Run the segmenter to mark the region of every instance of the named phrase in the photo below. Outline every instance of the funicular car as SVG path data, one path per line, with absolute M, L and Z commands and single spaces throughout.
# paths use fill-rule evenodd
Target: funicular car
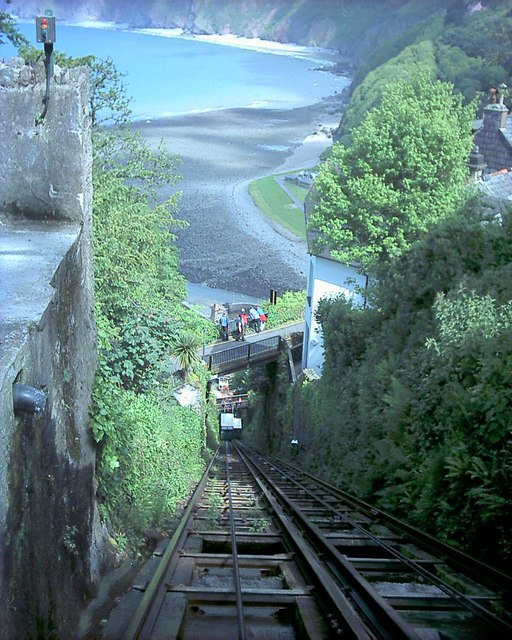
M 220 429 L 220 440 L 224 441 L 241 438 L 242 428 L 242 418 L 236 417 L 233 413 L 221 412 L 219 417 Z

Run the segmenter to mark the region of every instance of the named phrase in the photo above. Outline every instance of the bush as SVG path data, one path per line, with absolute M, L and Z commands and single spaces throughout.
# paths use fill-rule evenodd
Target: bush
M 306 291 L 300 292 L 286 292 L 281 296 L 277 298 L 276 304 L 272 305 L 268 305 L 264 300 L 259 304 L 267 312 L 267 319 L 266 328 L 270 329 L 278 327 L 288 323 L 299 322 L 304 320 L 304 313 L 306 301 Z
M 104 405 L 103 409 L 108 417 L 108 437 L 103 440 L 103 449 L 99 465 L 99 486 L 101 498 L 108 503 L 108 511 L 114 528 L 121 528 L 136 536 L 143 536 L 147 528 L 164 526 L 166 521 L 173 517 L 176 507 L 188 494 L 201 475 L 204 463 L 201 457 L 203 430 L 201 417 L 191 410 L 164 401 L 155 394 L 139 396 L 130 391 L 121 391 L 110 399 L 116 404 Z
M 509 524 L 512 514 L 510 419 L 512 408 L 512 301 L 512 218 L 506 213 L 501 221 L 482 224 L 480 211 L 467 209 L 438 225 L 393 263 L 382 268 L 370 296 L 371 305 L 365 309 L 354 307 L 343 299 L 324 301 L 318 310 L 324 335 L 325 361 L 322 379 L 304 383 L 288 396 L 275 386 L 269 389 L 274 397 L 261 399 L 262 408 L 252 407 L 255 416 L 268 420 L 269 446 L 280 455 L 300 456 L 297 463 L 330 482 L 340 485 L 357 495 L 485 561 L 508 570 L 512 564 Z M 290 453 L 289 434 L 298 435 L 301 445 Z

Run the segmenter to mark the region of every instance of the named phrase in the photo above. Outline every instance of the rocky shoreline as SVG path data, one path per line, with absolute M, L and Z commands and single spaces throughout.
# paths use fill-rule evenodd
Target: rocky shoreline
M 341 117 L 341 97 L 335 96 L 316 105 L 292 110 L 250 109 L 234 109 L 172 117 L 161 120 L 141 123 L 137 125 L 148 142 L 155 145 L 162 139 L 170 151 L 180 154 L 183 161 L 181 169 L 182 179 L 176 187 L 182 194 L 179 216 L 190 224 L 177 233 L 181 259 L 181 270 L 189 282 L 238 292 L 265 299 L 271 288 L 281 293 L 288 290 L 302 290 L 306 287 L 307 245 L 276 224 L 269 221 L 254 205 L 247 189 L 252 180 L 277 172 L 314 166 L 320 154 L 331 143 L 324 131 L 336 128 Z

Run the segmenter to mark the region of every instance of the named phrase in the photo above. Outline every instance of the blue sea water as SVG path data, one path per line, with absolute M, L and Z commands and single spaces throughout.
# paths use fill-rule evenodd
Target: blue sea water
M 340 91 L 347 85 L 348 80 L 317 68 L 323 65 L 321 60 L 264 52 L 190 39 L 136 32 L 123 29 L 74 26 L 57 23 L 57 40 L 54 49 L 76 57 L 92 54 L 101 59 L 112 58 L 118 70 L 126 74 L 125 82 L 131 102 L 134 119 L 154 118 L 227 108 L 248 107 L 287 109 L 305 106 L 319 102 L 322 98 Z M 35 42 L 35 23 L 20 23 L 18 28 L 34 46 L 43 47 Z M 6 60 L 17 52 L 10 44 L 0 45 L 0 56 Z

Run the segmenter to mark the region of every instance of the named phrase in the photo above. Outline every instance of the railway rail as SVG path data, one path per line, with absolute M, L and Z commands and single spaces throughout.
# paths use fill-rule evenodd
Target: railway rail
M 460 640 L 512 638 L 511 594 L 512 578 L 455 550 L 289 464 L 240 443 L 224 442 L 213 458 L 170 540 L 159 548 L 105 627 L 103 639 L 140 639 L 227 640 L 236 639 L 283 640 L 317 638 Z

